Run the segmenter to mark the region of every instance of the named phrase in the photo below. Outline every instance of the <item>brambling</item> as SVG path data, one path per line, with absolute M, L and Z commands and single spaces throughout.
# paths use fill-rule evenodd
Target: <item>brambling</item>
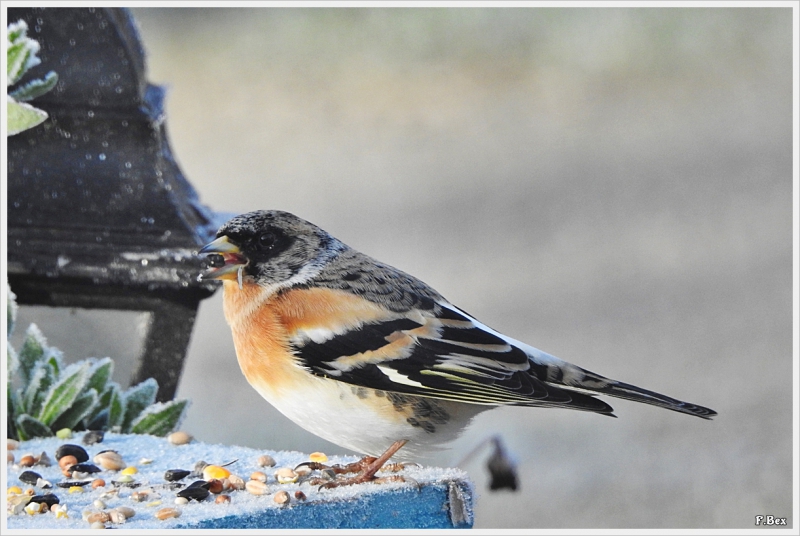
M 598 375 L 495 331 L 456 306 L 419 279 L 354 250 L 320 228 L 287 212 L 257 211 L 235 217 L 218 229 L 217 238 L 198 252 L 209 256 L 210 269 L 200 277 L 223 280 L 224 312 L 232 331 L 239 366 L 250 384 L 279 411 L 305 429 L 337 445 L 365 454 L 393 453 L 405 443 L 401 457 L 412 458 L 455 438 L 476 414 L 496 406 L 560 407 L 613 416 L 613 408 L 594 395 L 609 395 L 708 419 L 716 415 L 716 411 Z

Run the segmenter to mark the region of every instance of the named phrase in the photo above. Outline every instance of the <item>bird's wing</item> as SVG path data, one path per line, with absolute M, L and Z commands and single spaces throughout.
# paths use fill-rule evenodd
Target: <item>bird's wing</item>
M 649 404 L 707 419 L 717 414 L 713 410 L 678 400 L 628 384 L 609 379 L 564 361 L 495 331 L 446 301 L 439 299 L 431 309 L 412 309 L 402 312 L 392 312 L 379 320 L 364 323 L 343 331 L 315 332 L 312 338 L 301 332 L 295 333 L 290 342 L 300 364 L 313 373 L 362 387 L 476 404 L 498 405 L 555 406 L 613 415 L 611 406 L 593 396 L 603 394 Z
M 313 373 L 362 387 L 476 404 L 500 405 L 559 406 L 597 412 L 611 415 L 612 407 L 584 392 L 572 392 L 539 377 L 541 373 L 523 345 L 492 330 L 443 300 L 430 310 L 414 309 L 403 312 L 392 312 L 384 318 L 364 323 L 343 331 L 323 331 L 316 329 L 311 333 L 299 330 L 292 335 L 290 342 L 299 363 Z

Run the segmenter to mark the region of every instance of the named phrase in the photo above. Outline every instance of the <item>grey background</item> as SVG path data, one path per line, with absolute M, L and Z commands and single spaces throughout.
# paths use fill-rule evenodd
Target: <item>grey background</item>
M 174 152 L 204 202 L 216 210 L 238 212 L 267 208 L 286 209 L 319 225 L 352 246 L 423 279 L 461 307 L 500 331 L 599 373 L 716 409 L 721 415 L 711 422 L 614 399 L 618 420 L 570 411 L 505 408 L 483 413 L 452 447 L 425 462 L 451 466 L 491 433 L 501 433 L 520 466 L 521 492 L 489 494 L 484 466 L 488 448 L 464 464 L 480 491 L 476 512 L 477 528 L 752 528 L 757 514 L 792 517 L 792 144 L 791 9 L 134 9 L 148 54 L 150 80 L 168 85 L 168 128 Z M 256 394 L 240 373 L 218 295 L 202 303 L 178 396 L 194 401 L 183 427 L 202 441 L 275 449 L 345 453 L 287 421 Z M 125 365 L 136 352 L 137 315 L 103 316 L 25 307 L 16 336 L 32 320 L 71 358 L 110 355 L 119 360 L 115 378 L 125 384 Z

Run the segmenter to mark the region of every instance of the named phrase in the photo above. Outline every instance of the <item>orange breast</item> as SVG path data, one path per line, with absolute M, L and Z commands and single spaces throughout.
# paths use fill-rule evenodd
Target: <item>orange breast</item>
M 318 288 L 290 290 L 278 295 L 270 295 L 268 289 L 250 284 L 241 289 L 235 281 L 224 281 L 224 306 L 226 318 L 231 326 L 239 364 L 249 383 L 261 391 L 265 389 L 272 391 L 276 394 L 298 382 L 309 381 L 308 373 L 299 366 L 290 351 L 288 341 L 300 330 L 324 329 L 339 332 L 354 328 L 362 322 L 391 318 L 392 313 L 372 303 L 342 291 Z

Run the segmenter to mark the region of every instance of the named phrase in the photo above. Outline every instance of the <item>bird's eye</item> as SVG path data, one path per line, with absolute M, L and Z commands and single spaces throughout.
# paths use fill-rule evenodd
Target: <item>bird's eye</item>
M 270 233 L 266 233 L 261 235 L 258 239 L 258 245 L 260 248 L 268 250 L 273 248 L 277 241 L 277 237 Z

